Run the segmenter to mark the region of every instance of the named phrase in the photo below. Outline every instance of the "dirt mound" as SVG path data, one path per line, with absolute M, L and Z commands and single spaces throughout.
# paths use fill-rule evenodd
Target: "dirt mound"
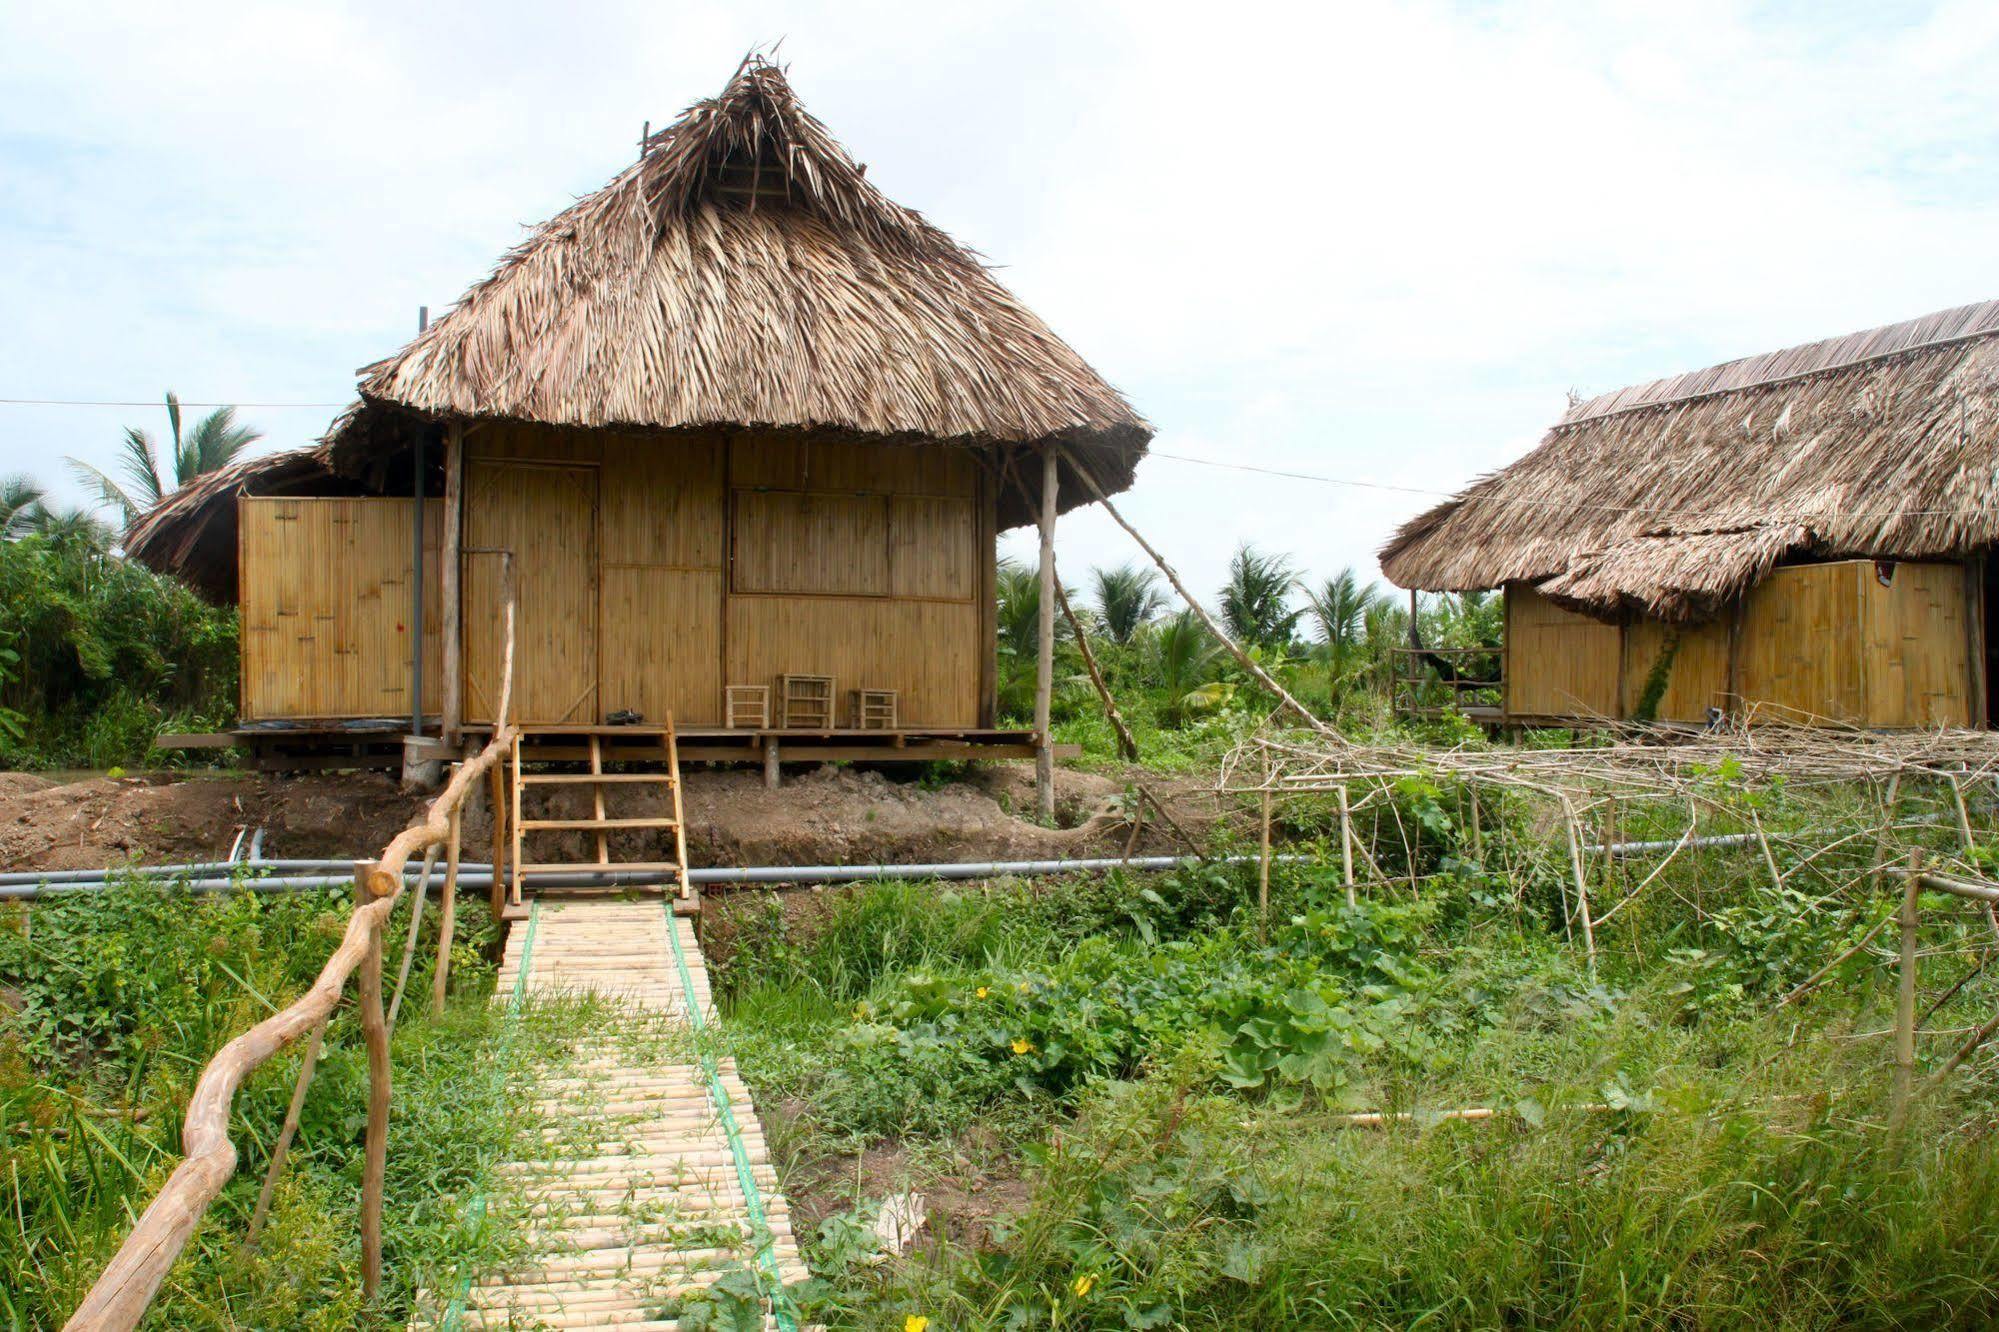
M 833 765 L 788 775 L 777 792 L 765 789 L 759 771 L 736 769 L 689 771 L 684 792 L 689 858 L 694 865 L 837 864 L 1057 858 L 1120 853 L 1130 830 L 1121 781 L 1092 773 L 1058 771 L 1058 827 L 1044 827 L 1018 815 L 1034 809 L 1031 765 L 978 766 L 967 779 L 938 785 Z M 225 858 L 243 828 L 266 830 L 261 852 L 266 858 L 370 857 L 417 814 L 425 798 L 404 794 L 387 773 L 352 773 L 285 777 L 270 775 L 138 776 L 57 784 L 29 774 L 0 774 L 0 869 L 65 869 Z M 1215 822 L 1214 797 L 1190 783 L 1173 786 L 1148 777 L 1149 787 L 1173 806 L 1175 817 L 1198 838 Z M 585 817 L 592 805 L 585 788 L 532 787 L 527 817 Z M 607 792 L 607 812 L 621 818 L 660 813 L 658 790 L 630 784 Z M 613 854 L 628 861 L 671 858 L 666 833 L 647 830 L 619 834 Z M 544 861 L 595 859 L 586 834 L 543 835 L 534 854 Z M 482 803 L 468 814 L 464 834 L 467 860 L 484 861 L 490 854 L 492 822 Z M 1136 850 L 1169 854 L 1186 848 L 1150 817 Z
M 273 858 L 349 857 L 373 853 L 411 819 L 420 802 L 401 793 L 392 779 L 382 774 L 354 773 L 281 778 L 269 775 L 94 778 L 59 785 L 25 774 L 0 774 L 0 869 L 98 868 L 127 862 L 168 863 L 226 858 L 240 829 L 264 827 L 263 855 Z

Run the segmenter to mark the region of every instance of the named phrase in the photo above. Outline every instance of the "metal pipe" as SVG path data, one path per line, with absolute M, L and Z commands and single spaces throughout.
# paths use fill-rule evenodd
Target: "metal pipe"
M 1153 872 L 1197 862 L 1195 857 L 1158 857 L 1124 859 L 1116 857 L 1008 862 L 960 862 L 840 866 L 710 867 L 689 870 L 689 880 L 696 885 L 762 885 L 796 883 L 840 883 L 874 880 L 946 879 L 957 880 L 1024 874 L 1041 875 L 1100 872 L 1121 868 Z M 304 891 L 352 884 L 351 862 L 332 862 L 347 871 L 340 873 L 175 878 L 175 886 L 196 894 L 240 889 L 259 892 Z M 658 885 L 657 871 L 614 871 L 535 876 L 535 886 L 551 888 L 604 888 Z M 0 882 L 0 900 L 34 899 L 46 894 L 91 891 L 109 886 L 106 878 L 57 878 L 12 875 L 9 880 L 28 878 L 29 882 Z M 490 865 L 473 872 L 462 863 L 458 886 L 463 889 L 490 888 L 493 877 Z M 1255 860 L 1255 856 L 1234 855 L 1216 858 L 1216 863 L 1242 863 Z M 1307 862 L 1310 856 L 1290 855 L 1273 857 L 1275 863 Z M 442 882 L 442 869 L 434 871 L 428 883 Z M 406 875 L 420 875 L 420 867 L 406 867 Z M 156 878 L 165 867 L 151 867 Z
M 344 871 L 350 875 L 356 862 L 350 859 L 278 859 L 269 860 L 173 864 L 96 869 L 14 872 L 0 873 L 0 887 L 44 883 L 72 883 L 105 881 L 114 876 L 150 878 L 214 875 L 244 869 L 331 873 Z M 487 863 L 461 862 L 462 869 L 491 871 L 492 866 Z M 421 865 L 405 865 L 404 871 L 406 878 L 420 873 Z

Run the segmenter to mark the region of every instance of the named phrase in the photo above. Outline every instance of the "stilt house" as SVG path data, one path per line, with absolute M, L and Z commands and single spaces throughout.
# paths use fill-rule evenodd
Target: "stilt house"
M 1503 720 L 1526 723 L 1619 718 L 1702 724 L 1718 714 L 1772 721 L 1906 728 L 1987 725 L 1995 710 L 1989 629 L 1999 598 L 1989 554 L 1999 535 L 1999 302 L 1986 302 L 1618 390 L 1574 405 L 1529 455 L 1406 524 L 1382 551 L 1383 570 L 1400 586 L 1435 591 L 1504 588 Z
M 515 720 L 550 730 L 673 716 L 687 757 L 724 757 L 785 740 L 830 758 L 1032 753 L 1030 734 L 995 730 L 994 535 L 1092 498 L 1076 467 L 1109 494 L 1128 487 L 1151 431 L 1124 399 L 951 237 L 883 195 L 797 99 L 776 66 L 750 61 L 717 98 L 694 105 L 609 184 L 541 225 L 453 308 L 392 357 L 362 370 L 358 398 L 319 448 L 254 460 L 180 490 L 128 534 L 128 553 L 241 606 L 243 732 L 352 739 L 372 726 L 457 737 L 492 721 L 499 668 L 499 598 L 510 575 L 519 611 Z M 1062 453 L 1055 492 L 1043 493 L 1044 453 Z

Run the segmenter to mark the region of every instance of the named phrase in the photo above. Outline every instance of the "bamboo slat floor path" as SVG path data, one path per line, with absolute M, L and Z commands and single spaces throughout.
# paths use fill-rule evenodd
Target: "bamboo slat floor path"
M 677 1304 L 687 1295 L 747 1268 L 767 1293 L 807 1277 L 749 1093 L 731 1060 L 702 1050 L 702 1029 L 714 1021 L 706 969 L 690 919 L 673 915 L 668 902 L 651 899 L 545 898 L 511 931 L 497 987 L 499 997 L 598 996 L 611 1014 L 560 1066 L 524 1072 L 524 1090 L 542 1113 L 544 1154 L 499 1167 L 488 1215 L 524 1227 L 530 1241 L 525 1266 L 476 1281 L 432 1328 L 677 1329 Z M 765 1300 L 765 1327 L 798 1328 L 787 1298 Z

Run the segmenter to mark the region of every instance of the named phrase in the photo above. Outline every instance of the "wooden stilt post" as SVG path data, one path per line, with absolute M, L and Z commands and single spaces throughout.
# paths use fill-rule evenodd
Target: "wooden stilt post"
M 1126 761 L 1136 763 L 1139 757 L 1138 748 L 1121 714 L 1102 674 L 1081 623 L 1073 611 L 1058 574 L 1051 578 L 1059 607 L 1073 634 L 1092 682 L 1115 734 L 1120 752 Z
M 378 923 L 369 932 L 367 948 L 361 964 L 358 989 L 369 1076 L 369 1091 L 362 1185 L 362 1267 L 364 1299 L 372 1303 L 379 1293 L 382 1275 L 382 1219 L 385 1185 L 387 1137 L 391 1094 L 391 1075 L 388 1031 L 383 1004 L 383 931 Z M 357 885 L 363 905 L 395 891 L 395 885 L 376 882 L 381 873 L 377 863 L 357 864 Z
M 496 763 L 488 771 L 492 827 L 490 907 L 493 920 L 496 924 L 503 920 L 508 886 L 508 783 L 503 764 Z
M 1900 934 L 1897 1001 L 1895 1023 L 1893 1098 L 1890 1119 L 1891 1127 L 1899 1127 L 1905 1117 L 1913 1079 L 1915 1059 L 1915 1010 L 1917 985 L 1918 901 L 1920 893 L 1921 852 L 1911 852 L 1903 888 L 1903 900 L 1899 916 Z
M 1336 788 L 1340 822 L 1342 869 L 1346 899 L 1349 906 L 1357 906 L 1353 861 L 1353 846 L 1349 796 L 1347 786 L 1343 783 Z
M 464 464 L 464 426 L 454 422 L 446 431 L 444 461 L 443 516 L 440 557 L 442 676 L 441 729 L 446 744 L 457 744 L 462 723 L 462 483 Z
M 768 790 L 778 790 L 781 782 L 780 760 L 781 756 L 780 743 L 775 736 L 765 736 L 763 754 L 764 784 Z
M 1055 801 L 1052 738 L 1050 734 L 1054 644 L 1055 582 L 1055 526 L 1058 506 L 1059 450 L 1052 442 L 1044 446 L 1039 521 L 1040 549 L 1036 687 L 1034 710 L 1034 727 L 1036 735 L 1036 775 L 1037 813 L 1042 823 L 1053 823 Z
M 447 994 L 451 950 L 455 927 L 455 900 L 461 855 L 461 811 L 455 808 L 451 814 L 448 838 L 446 876 L 441 892 L 439 935 L 434 973 L 431 1011 L 434 1018 L 442 1015 Z M 493 872 L 499 873 L 496 864 Z

